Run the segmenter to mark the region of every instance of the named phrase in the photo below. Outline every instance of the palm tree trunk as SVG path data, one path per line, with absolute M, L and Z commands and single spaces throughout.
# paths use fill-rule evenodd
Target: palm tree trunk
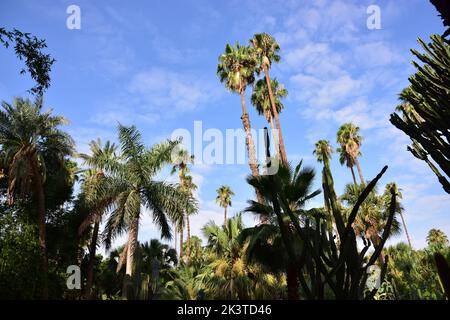
M 358 184 L 356 180 L 356 177 L 354 171 L 353 166 L 351 167 L 350 168 L 352 175 L 354 183 L 355 186 L 359 185 Z
M 256 154 L 254 142 L 251 133 L 251 127 L 249 117 L 246 111 L 246 105 L 244 92 L 242 89 L 241 93 L 242 113 L 242 114 L 241 118 L 246 135 L 246 141 L 247 149 L 249 157 L 249 165 L 253 176 L 259 176 L 258 166 L 256 158 Z
M 187 232 L 187 242 L 186 255 L 188 258 L 189 260 L 190 254 L 190 223 L 189 214 L 186 214 L 186 218 Z
M 128 246 L 127 253 L 126 270 L 126 274 L 124 280 L 124 285 L 123 294 L 125 298 L 130 299 L 134 299 L 133 281 L 132 281 L 134 273 L 134 260 L 136 253 L 138 242 L 139 213 L 130 223 L 128 234 L 128 240 L 127 244 Z
M 89 253 L 89 259 L 87 271 L 87 281 L 85 291 L 85 297 L 88 299 L 92 299 L 93 297 L 91 292 L 93 283 L 94 265 L 97 243 L 99 228 L 99 222 L 95 222 L 91 241 Z
M 181 224 L 180 229 L 180 246 L 179 259 L 181 263 L 181 261 L 184 253 L 183 246 L 183 227 Z
M 403 214 L 404 213 L 400 212 L 400 217 L 401 215 L 402 222 L 409 245 L 412 250 L 412 245 L 411 241 L 406 225 Z
M 174 248 L 176 252 L 177 250 L 177 237 L 178 231 L 175 223 L 173 224 L 174 226 Z
M 227 206 L 225 206 L 224 209 L 224 226 L 226 226 L 227 222 Z
M 280 160 L 281 158 L 280 147 L 277 136 L 276 137 L 276 132 L 273 121 L 273 117 L 271 116 L 270 116 L 269 120 L 271 127 L 272 133 L 274 140 L 275 146 L 276 144 L 276 150 L 277 156 Z
M 356 165 L 360 179 L 362 185 L 364 185 L 365 184 L 364 179 L 362 175 L 362 173 L 359 162 L 357 158 L 355 158 L 354 161 Z
M 276 108 L 275 102 L 272 90 L 271 83 L 268 71 L 267 65 L 264 65 L 264 70 L 266 82 L 268 88 L 270 100 L 271 101 L 272 111 L 275 117 L 275 120 L 278 132 L 279 142 L 281 154 L 281 158 L 284 164 L 288 163 L 287 162 L 287 158 L 285 150 L 284 142 L 282 134 L 278 116 L 278 112 Z
M 45 204 L 45 197 L 44 193 L 42 177 L 40 172 L 38 168 L 37 159 L 32 159 L 31 164 L 35 181 L 35 188 L 39 218 L 38 219 L 39 239 L 39 243 L 41 258 L 41 265 L 43 276 L 42 298 L 46 300 L 48 297 L 48 264 L 46 252 L 46 227 Z
M 131 224 L 129 228 L 128 241 L 127 261 L 126 266 L 126 274 L 130 276 L 130 277 L 133 276 L 134 272 L 134 260 L 137 246 L 138 238 L 139 217 L 135 217 L 131 222 Z
M 241 117 L 245 133 L 246 133 L 246 141 L 247 149 L 249 157 L 249 164 L 251 171 L 252 175 L 255 177 L 259 176 L 258 164 L 256 159 L 256 155 L 255 146 L 252 138 L 251 131 L 251 127 L 249 117 L 246 111 L 246 106 L 244 90 L 241 90 L 240 95 L 241 95 L 242 113 Z M 260 193 L 256 191 L 257 200 L 259 203 L 263 203 L 263 198 Z M 267 217 L 260 216 L 261 223 L 266 223 Z

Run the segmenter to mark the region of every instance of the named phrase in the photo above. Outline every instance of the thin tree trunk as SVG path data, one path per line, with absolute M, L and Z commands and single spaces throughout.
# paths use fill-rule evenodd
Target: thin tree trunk
M 269 120 L 271 127 L 272 133 L 274 140 L 274 141 L 276 148 L 277 157 L 280 159 L 281 159 L 280 147 L 277 136 L 276 137 L 276 132 L 273 121 L 273 117 L 271 116 L 270 116 Z
M 249 159 L 249 165 L 253 176 L 259 176 L 258 165 L 256 155 L 255 147 L 251 132 L 251 127 L 249 117 L 246 111 L 246 107 L 245 96 L 243 89 L 241 92 L 242 114 L 241 118 L 246 135 L 246 142 Z
M 182 261 L 183 253 L 184 253 L 183 246 L 183 227 L 181 224 L 180 229 L 180 247 L 179 258 L 180 262 Z
M 411 249 L 412 249 L 412 245 L 411 241 L 406 225 L 403 214 L 404 213 L 400 212 L 401 220 L 402 218 L 402 223 L 404 227 L 405 233 L 407 237 L 408 242 Z
M 177 250 L 177 237 L 178 231 L 176 225 L 176 223 L 174 223 L 174 248 L 176 252 Z
M 353 166 L 351 167 L 350 168 L 352 175 L 354 183 L 355 186 L 359 185 L 358 184 L 356 180 L 356 177 L 354 171 Z
M 45 203 L 45 197 L 44 193 L 42 177 L 40 172 L 38 168 L 37 159 L 33 159 L 31 162 L 33 172 L 35 181 L 35 189 L 37 201 L 38 211 L 39 219 L 38 217 L 39 239 L 39 243 L 41 258 L 41 265 L 43 277 L 42 299 L 47 300 L 48 298 L 48 264 L 46 250 L 46 226 Z
M 89 259 L 87 273 L 87 280 L 85 292 L 87 300 L 88 299 L 93 299 L 92 292 L 94 269 L 94 264 L 96 252 L 97 243 L 99 228 L 99 222 L 95 222 L 91 241 L 89 253 Z
M 267 65 L 263 65 L 265 76 L 265 77 L 268 88 L 270 100 L 271 101 L 272 111 L 275 117 L 275 120 L 278 132 L 279 141 L 281 156 L 282 161 L 286 164 L 287 162 L 287 158 L 285 150 L 284 142 L 279 121 L 278 112 L 276 108 L 275 102 L 272 90 L 271 83 L 268 71 Z
M 225 206 L 224 209 L 224 226 L 226 226 L 227 222 L 227 206 Z
M 359 162 L 357 158 L 355 158 L 354 161 L 357 168 L 358 172 L 361 182 L 362 186 L 363 185 L 365 184 L 364 179 L 362 175 L 362 173 Z
M 246 143 L 249 159 L 249 166 L 251 170 L 252 176 L 256 177 L 259 176 L 258 164 L 256 159 L 256 155 L 255 146 L 252 138 L 251 131 L 251 127 L 249 117 L 246 111 L 246 106 L 244 90 L 241 90 L 241 94 L 242 114 L 241 118 L 246 135 Z M 263 203 L 263 197 L 257 190 L 256 195 L 258 203 Z M 262 223 L 267 223 L 267 217 L 261 216 L 260 221 Z
M 186 214 L 187 233 L 187 242 L 186 255 L 188 258 L 189 260 L 190 254 L 190 223 L 189 214 Z

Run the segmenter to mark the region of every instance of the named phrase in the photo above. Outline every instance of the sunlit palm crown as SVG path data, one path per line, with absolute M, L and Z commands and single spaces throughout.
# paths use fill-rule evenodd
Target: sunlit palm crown
M 264 115 L 268 114 L 272 117 L 272 109 L 269 95 L 269 91 L 265 79 L 259 79 L 255 84 L 253 89 L 251 98 L 251 102 L 255 107 L 259 115 L 265 114 Z M 271 79 L 272 92 L 273 92 L 276 108 L 278 113 L 280 113 L 284 107 L 281 101 L 282 98 L 286 97 L 288 93 L 287 89 L 275 79 Z
M 278 53 L 280 49 L 279 45 L 273 37 L 266 33 L 260 33 L 254 35 L 250 41 L 256 50 L 258 56 L 260 61 L 259 63 L 268 67 L 274 62 L 279 62 L 281 58 Z
M 331 159 L 331 156 L 333 152 L 333 150 L 328 140 L 319 140 L 315 145 L 315 149 L 312 153 L 316 155 L 318 162 L 323 162 Z
M 234 194 L 234 193 L 229 186 L 222 186 L 216 190 L 217 194 L 216 201 L 221 207 L 227 207 L 232 205 L 232 201 L 231 198 Z
M 234 92 L 240 93 L 249 85 L 255 81 L 255 72 L 257 72 L 257 60 L 254 49 L 248 46 L 242 46 L 238 43 L 234 46 L 227 44 L 225 48 L 225 52 L 219 56 L 219 63 L 217 69 L 217 73 L 221 82 L 225 84 L 226 88 Z
M 439 244 L 443 244 L 448 245 L 449 242 L 447 237 L 445 233 L 438 229 L 434 229 L 433 227 L 428 233 L 427 237 L 427 241 L 428 245 Z
M 362 141 L 362 136 L 359 135 L 360 128 L 356 126 L 351 123 L 346 123 L 339 128 L 337 135 L 337 141 L 341 146 L 341 150 L 346 152 L 354 159 L 360 155 L 360 149 Z

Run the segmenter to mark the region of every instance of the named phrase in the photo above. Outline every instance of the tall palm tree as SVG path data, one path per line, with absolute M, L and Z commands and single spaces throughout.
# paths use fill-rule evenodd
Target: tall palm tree
M 272 84 L 270 80 L 269 71 L 268 71 L 271 66 L 272 62 L 279 62 L 281 58 L 278 53 L 280 49 L 279 45 L 273 37 L 265 33 L 260 33 L 254 35 L 250 41 L 255 49 L 257 54 L 259 67 L 263 69 L 265 75 L 266 85 L 267 86 L 273 115 L 274 115 L 278 132 L 279 141 L 281 154 L 281 158 L 284 163 L 287 163 L 287 159 L 284 142 L 283 138 L 279 119 L 278 115 L 279 111 L 277 109 L 276 99 L 272 89 Z
M 254 86 L 251 98 L 251 101 L 260 115 L 264 115 L 269 123 L 270 123 L 272 132 L 276 147 L 276 151 L 280 159 L 281 157 L 280 147 L 273 120 L 274 115 L 272 110 L 270 97 L 268 88 L 265 80 L 258 80 Z M 284 86 L 278 83 L 279 82 L 275 78 L 271 80 L 271 88 L 275 101 L 277 111 L 279 114 L 284 107 L 280 100 L 285 97 L 286 97 L 288 93 Z
M 191 199 L 188 205 L 185 209 L 186 223 L 187 231 L 186 252 L 186 256 L 188 260 L 190 256 L 191 241 L 190 222 L 190 216 L 198 212 L 197 203 L 193 196 L 193 192 L 197 189 L 197 185 L 193 181 L 193 179 L 191 175 L 185 173 L 185 175 L 183 178 L 183 184 L 181 187 L 182 192 L 190 199 Z
M 264 204 L 249 200 L 249 207 L 245 211 L 267 216 L 277 224 L 279 228 L 284 247 L 287 253 L 288 261 L 286 269 L 288 292 L 288 298 L 292 300 L 298 299 L 298 295 L 299 279 L 304 280 L 302 274 L 298 272 L 299 251 L 294 247 L 297 242 L 290 223 L 290 219 L 294 218 L 299 220 L 304 217 L 304 206 L 308 200 L 319 194 L 319 190 L 312 191 L 313 182 L 315 175 L 314 170 L 309 168 L 302 168 L 302 161 L 294 169 L 287 165 L 281 164 L 276 174 L 257 177 L 248 177 L 247 182 L 260 192 L 265 200 Z
M 241 98 L 242 114 L 241 118 L 246 136 L 246 144 L 249 157 L 249 165 L 253 176 L 257 177 L 259 173 L 254 143 L 251 132 L 251 126 L 249 116 L 247 112 L 245 98 L 245 91 L 248 85 L 251 85 L 255 79 L 255 73 L 257 70 L 257 60 L 254 50 L 248 46 L 241 46 L 238 43 L 234 46 L 227 44 L 225 48 L 225 52 L 219 56 L 219 63 L 217 69 L 217 73 L 221 82 L 224 83 L 225 87 L 232 92 L 239 94 Z M 257 193 L 258 202 L 262 200 L 259 194 Z
M 226 225 L 227 221 L 227 207 L 232 206 L 232 202 L 231 197 L 234 196 L 234 193 L 229 186 L 225 186 L 223 185 L 217 189 L 216 192 L 217 192 L 216 203 L 218 203 L 220 207 L 224 208 L 224 225 Z
M 330 161 L 333 151 L 331 144 L 328 140 L 319 140 L 315 145 L 315 149 L 313 153 L 316 157 L 319 163 L 323 163 L 324 166 L 322 172 L 322 182 L 324 193 L 324 204 L 327 215 L 327 221 L 329 221 L 331 226 L 333 225 L 333 217 L 330 206 L 329 202 L 327 201 L 328 197 L 325 191 L 326 189 L 324 185 L 325 183 L 327 173 L 331 173 L 330 165 Z M 331 192 L 334 192 L 334 188 L 333 188 Z M 336 235 L 338 234 L 336 231 Z
M 139 223 L 141 216 L 141 208 L 145 207 L 151 212 L 154 221 L 160 229 L 162 238 L 171 239 L 172 235 L 168 220 L 177 221 L 182 217 L 183 208 L 187 206 L 189 199 L 179 190 L 178 186 L 164 182 L 153 180 L 154 176 L 166 165 L 171 164 L 171 154 L 180 141 L 168 141 L 154 145 L 150 150 L 143 145 L 140 133 L 134 126 L 126 127 L 119 125 L 118 129 L 121 152 L 119 160 L 113 161 L 108 165 L 110 169 L 106 177 L 106 182 L 103 191 L 105 195 L 109 195 L 115 199 L 111 206 L 111 214 L 105 225 L 104 239 L 107 249 L 111 246 L 111 241 L 118 235 L 127 230 L 128 236 L 127 244 L 124 249 L 126 253 L 126 276 L 131 279 L 134 274 L 134 261 L 137 244 Z
M 387 207 L 387 204 L 389 200 L 390 192 L 391 189 L 394 189 L 395 193 L 396 193 L 397 199 L 402 199 L 402 195 L 401 190 L 396 184 L 395 182 L 390 182 L 385 186 L 385 190 L 383 194 L 383 196 L 385 203 L 385 207 Z M 412 244 L 411 240 L 406 224 L 404 217 L 404 209 L 401 205 L 400 201 L 397 201 L 396 205 L 399 207 L 396 210 L 399 214 L 401 218 L 403 227 L 404 228 L 408 243 L 411 249 L 412 249 Z
M 97 189 L 104 182 L 105 172 L 108 163 L 112 161 L 117 157 L 116 152 L 117 148 L 115 144 L 108 141 L 103 145 L 100 139 L 96 141 L 91 141 L 89 145 L 91 154 L 80 154 L 79 157 L 83 160 L 84 164 L 87 168 L 83 173 L 83 178 L 81 188 L 87 205 L 91 212 L 85 220 L 81 224 L 78 231 L 80 235 L 84 232 L 89 225 L 94 224 L 89 249 L 89 258 L 87 272 L 87 279 L 85 293 L 87 298 L 92 298 L 92 288 L 94 272 L 94 265 L 100 224 L 104 213 L 113 200 L 111 197 L 101 198 L 98 195 Z
M 189 170 L 188 164 L 194 164 L 194 156 L 189 154 L 187 150 L 182 148 L 178 148 L 174 151 L 172 162 L 173 164 L 171 174 L 174 174 L 177 170 L 178 172 L 180 188 L 186 192 L 186 185 L 185 178 Z M 174 221 L 175 228 L 180 232 L 180 249 L 179 256 L 181 261 L 183 254 L 183 246 L 184 238 L 183 240 L 185 217 L 186 213 L 183 211 L 183 216 L 180 221 Z M 186 217 L 187 221 L 189 219 Z
M 15 98 L 12 105 L 2 101 L 2 110 L 0 110 L 0 144 L 5 168 L 7 169 L 8 183 L 8 192 L 9 204 L 13 203 L 15 194 L 20 198 L 32 195 L 37 204 L 37 208 L 41 265 L 44 278 L 44 283 L 41 294 L 44 299 L 48 298 L 47 275 L 48 266 L 46 244 L 46 210 L 44 188 L 46 180 L 46 164 L 51 158 L 53 163 L 60 163 L 62 169 L 65 156 L 72 155 L 74 148 L 74 143 L 71 137 L 58 127 L 68 122 L 63 116 L 52 116 L 52 109 L 42 113 L 43 100 L 39 97 L 33 104 L 29 99 Z
M 351 123 L 346 123 L 340 127 L 337 133 L 337 141 L 341 147 L 339 152 L 344 154 L 347 162 L 347 166 L 353 167 L 353 164 L 356 165 L 362 186 L 365 184 L 358 158 L 361 154 L 360 149 L 363 138 L 359 134 L 360 128 L 356 126 Z

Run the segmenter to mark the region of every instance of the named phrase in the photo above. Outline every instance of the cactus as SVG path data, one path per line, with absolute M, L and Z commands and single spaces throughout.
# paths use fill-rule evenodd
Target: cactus
M 324 168 L 323 177 L 323 184 L 325 200 L 332 213 L 338 233 L 334 234 L 328 226 L 328 222 L 324 220 L 320 210 L 312 209 L 304 216 L 313 216 L 313 218 L 306 218 L 302 226 L 296 215 L 281 194 L 277 194 L 278 188 L 269 188 L 270 192 L 269 199 L 272 204 L 280 228 L 281 236 L 291 264 L 295 264 L 297 268 L 298 279 L 304 295 L 309 299 L 325 299 L 326 292 L 331 292 L 336 299 L 372 299 L 376 293 L 377 288 L 365 294 L 366 283 L 368 275 L 367 271 L 370 266 L 375 264 L 390 233 L 396 206 L 396 190 L 391 189 L 391 200 L 388 219 L 379 244 L 374 246 L 374 251 L 365 264 L 366 253 L 372 244 L 368 239 L 360 252 L 357 247 L 356 236 L 352 226 L 360 207 L 387 169 L 387 165 L 365 188 L 359 197 L 347 220 L 345 222 L 335 191 L 331 171 Z M 301 244 L 301 253 L 296 255 L 292 242 L 295 236 Z M 263 179 L 268 179 L 267 185 L 277 185 L 281 180 L 274 175 Z M 386 256 L 381 269 L 381 284 L 386 273 L 388 260 Z M 283 218 L 287 216 L 289 220 L 288 225 Z M 339 236 L 339 242 L 336 241 L 335 236 Z M 270 153 L 267 149 L 267 156 L 270 157 Z M 299 170 L 300 164 L 295 171 Z M 266 132 L 266 140 L 268 136 Z
M 434 256 L 437 269 L 440 280 L 441 283 L 444 289 L 447 299 L 450 299 L 450 268 L 447 262 L 443 256 L 443 255 L 439 253 L 435 253 Z
M 413 60 L 413 65 L 418 71 L 409 78 L 411 85 L 400 94 L 401 105 L 396 110 L 401 112 L 401 116 L 396 113 L 391 114 L 390 121 L 394 126 L 401 130 L 411 138 L 412 142 L 408 149 L 415 157 L 425 162 L 436 175 L 444 190 L 450 194 L 450 184 L 449 180 L 450 174 L 450 140 L 450 75 L 449 71 L 450 61 L 450 45 L 449 41 L 437 35 L 432 35 L 432 43 L 427 44 L 419 38 L 418 42 L 427 53 L 423 54 L 414 49 L 410 50 L 420 60 L 420 64 Z

